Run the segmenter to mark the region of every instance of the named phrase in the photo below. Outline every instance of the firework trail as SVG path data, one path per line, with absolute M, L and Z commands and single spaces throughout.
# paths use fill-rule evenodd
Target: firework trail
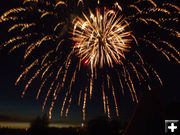
M 119 116 L 119 104 L 118 99 L 120 94 L 119 89 L 124 96 L 125 90 L 129 90 L 133 101 L 138 102 L 138 95 L 135 89 L 143 84 L 150 90 L 152 78 L 156 78 L 162 86 L 162 80 L 153 66 L 146 61 L 142 52 L 144 48 L 155 50 L 169 61 L 173 59 L 179 63 L 179 51 L 173 45 L 170 39 L 174 39 L 179 40 L 180 32 L 176 27 L 179 23 L 180 8 L 176 4 L 168 2 L 158 2 L 151 0 L 122 1 L 122 3 L 114 1 L 110 3 L 100 0 L 95 1 L 79 0 L 75 1 L 71 0 L 64 0 L 60 1 L 56 0 L 51 1 L 45 0 L 24 0 L 22 7 L 11 9 L 3 14 L 0 18 L 1 24 L 10 24 L 8 32 L 12 34 L 12 38 L 2 44 L 1 49 L 10 46 L 10 53 L 21 47 L 25 49 L 24 59 L 29 63 L 20 75 L 15 83 L 16 86 L 22 81 L 27 82 L 22 93 L 23 98 L 28 88 L 36 78 L 42 79 L 36 98 L 38 99 L 41 94 L 43 89 L 47 90 L 42 107 L 43 111 L 49 98 L 51 102 L 49 112 L 49 118 L 51 118 L 54 105 L 57 101 L 58 95 L 63 92 L 60 114 L 68 116 L 71 104 L 73 100 L 77 100 L 78 106 L 82 105 L 83 118 L 85 121 L 85 114 L 87 106 L 87 102 L 91 100 L 97 88 L 94 84 L 98 82 L 98 84 L 101 88 L 105 114 L 110 118 L 110 94 L 113 98 L 115 111 L 117 116 Z M 83 80 L 81 88 L 75 89 L 74 87 L 79 80 Z M 164 33 L 169 37 L 167 38 L 158 33 Z M 28 78 L 29 74 L 32 77 Z M 29 72 L 34 73 L 33 75 Z M 168 25 L 170 23 L 173 25 Z M 117 82 L 119 82 L 117 87 Z

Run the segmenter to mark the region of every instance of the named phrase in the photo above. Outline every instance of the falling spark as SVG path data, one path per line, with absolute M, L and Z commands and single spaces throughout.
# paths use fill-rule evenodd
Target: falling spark
M 85 120 L 85 110 L 86 106 L 87 94 L 87 87 L 85 90 L 84 96 L 83 109 L 82 107 L 83 116 L 83 120 Z

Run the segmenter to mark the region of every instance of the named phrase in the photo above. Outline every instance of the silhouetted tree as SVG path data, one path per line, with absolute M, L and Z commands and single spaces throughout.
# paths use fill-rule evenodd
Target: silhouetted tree
M 121 121 L 117 120 L 112 120 L 111 122 L 111 126 L 114 133 L 115 134 L 123 134 L 125 127 L 125 126 Z
M 41 117 L 38 116 L 35 120 L 31 122 L 31 128 L 47 128 L 49 123 L 48 116 L 46 114 Z
M 112 128 L 110 124 L 110 121 L 108 119 L 104 118 L 99 118 L 97 119 L 91 120 L 87 123 L 88 133 L 88 134 L 93 135 L 97 135 L 95 134 L 100 135 L 100 134 L 107 135 L 112 135 Z

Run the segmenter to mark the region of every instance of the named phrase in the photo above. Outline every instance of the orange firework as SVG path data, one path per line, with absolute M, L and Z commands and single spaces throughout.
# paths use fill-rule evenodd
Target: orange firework
M 180 52 L 174 47 L 173 43 L 170 39 L 179 40 L 180 36 L 180 30 L 175 26 L 179 26 L 179 19 L 180 9 L 176 4 L 161 2 L 157 3 L 152 0 L 135 0 L 130 1 L 124 0 L 122 4 L 115 1 L 98 0 L 24 0 L 22 7 L 11 9 L 0 16 L 0 21 L 1 25 L 6 24 L 10 25 L 8 31 L 12 36 L 0 46 L 2 48 L 10 46 L 10 53 L 21 47 L 25 47 L 24 59 L 28 64 L 20 75 L 15 83 L 17 85 L 22 82 L 26 84 L 22 92 L 23 98 L 29 87 L 37 78 L 41 80 L 39 88 L 37 91 L 36 99 L 40 98 L 43 88 L 48 92 L 45 95 L 42 110 L 44 110 L 50 98 L 51 100 L 49 114 L 49 118 L 51 118 L 53 109 L 56 102 L 61 100 L 60 104 L 61 108 L 60 115 L 68 116 L 72 102 L 77 99 L 78 106 L 82 106 L 82 110 L 83 120 L 85 120 L 87 104 L 90 100 L 94 100 L 92 95 L 101 89 L 104 112 L 107 117 L 111 118 L 111 107 L 112 105 L 118 118 L 119 114 L 119 98 L 120 94 L 126 94 L 126 89 L 130 93 L 132 100 L 138 103 L 138 99 L 137 88 L 141 87 L 145 85 L 147 89 L 151 90 L 152 84 L 152 78 L 162 85 L 163 83 L 153 64 L 145 60 L 145 53 L 154 50 L 169 61 L 174 60 L 180 63 Z M 59 94 L 62 94 L 58 101 Z M 170 23 L 174 25 L 166 25 Z M 163 36 L 164 35 L 168 36 L 168 38 Z

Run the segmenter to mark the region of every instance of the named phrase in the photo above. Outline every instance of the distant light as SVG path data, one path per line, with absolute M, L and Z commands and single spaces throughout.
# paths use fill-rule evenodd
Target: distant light
M 84 123 L 83 124 L 82 122 L 81 127 L 84 127 Z

